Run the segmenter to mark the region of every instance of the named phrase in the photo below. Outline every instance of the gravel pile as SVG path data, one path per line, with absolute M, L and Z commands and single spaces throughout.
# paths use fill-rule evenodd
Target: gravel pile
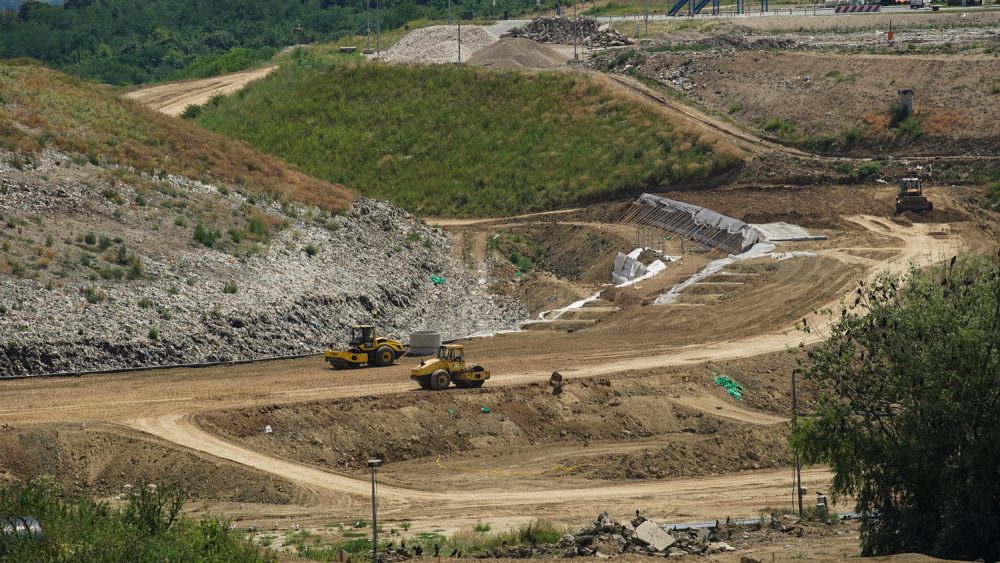
M 596 20 L 588 18 L 580 18 L 574 19 L 554 17 L 555 18 L 538 18 L 505 34 L 504 37 L 517 37 L 530 39 L 541 43 L 572 44 L 575 38 L 581 45 L 602 48 L 630 45 L 634 42 L 628 37 L 619 33 L 608 24 L 601 24 Z
M 67 156 L 48 151 L 36 166 L 20 170 L 8 165 L 0 150 L 0 216 L 20 230 L 16 236 L 42 241 L 56 231 L 51 269 L 65 269 L 65 276 L 53 284 L 34 278 L 29 267 L 19 277 L 0 270 L 0 376 L 245 359 L 318 352 L 333 342 L 346 342 L 351 324 L 376 324 L 385 335 L 408 340 L 409 332 L 426 328 L 440 331 L 445 339 L 514 327 L 526 314 L 516 302 L 489 294 L 489 281 L 451 256 L 450 234 L 428 226 L 389 203 L 360 198 L 348 212 L 325 219 L 307 206 L 255 203 L 286 223 L 253 253 L 234 255 L 198 244 L 191 238 L 192 228 L 172 224 L 173 211 L 161 207 L 151 191 L 146 206 L 118 205 L 102 196 L 112 177 L 104 167 L 73 164 Z M 139 279 L 101 279 L 79 264 L 81 249 L 62 242 L 84 228 L 119 237 L 141 263 L 143 274 Z M 220 213 L 243 214 L 250 202 L 241 194 L 173 176 L 156 180 L 193 207 L 212 205 Z M 119 180 L 113 187 L 131 202 L 137 187 Z M 110 250 L 94 257 L 98 264 L 113 264 Z M 431 275 L 446 279 L 442 285 L 432 282 Z M 7 228 L 5 237 L 18 230 Z
M 567 63 L 567 58 L 551 48 L 534 41 L 522 38 L 504 38 L 477 52 L 467 60 L 469 64 L 487 67 L 545 69 L 557 67 Z
M 457 26 L 433 26 L 413 30 L 387 51 L 384 56 L 387 61 L 397 63 L 446 63 L 465 62 L 473 53 L 490 45 L 499 39 L 486 29 L 478 26 L 462 26 L 461 31 L 461 61 L 459 61 L 459 30 Z

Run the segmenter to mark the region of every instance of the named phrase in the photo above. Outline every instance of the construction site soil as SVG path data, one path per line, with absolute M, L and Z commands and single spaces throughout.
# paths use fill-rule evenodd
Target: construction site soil
M 492 371 L 484 388 L 422 392 L 408 376 L 416 357 L 390 367 L 333 371 L 318 356 L 243 365 L 0 382 L 0 479 L 22 479 L 48 473 L 71 488 L 113 498 L 127 485 L 142 481 L 182 485 L 197 500 L 189 509 L 227 515 L 257 538 L 294 553 L 291 537 L 305 530 L 322 538 L 347 538 L 335 525 L 370 516 L 367 458 L 376 454 L 386 461 L 379 471 L 379 521 L 408 540 L 420 534 L 450 534 L 487 521 L 497 532 L 541 518 L 574 527 L 605 509 L 619 520 L 638 510 L 661 523 L 712 520 L 791 508 L 792 486 L 787 445 L 791 369 L 823 337 L 843 302 L 861 280 L 945 261 L 961 252 L 995 252 L 1000 233 L 999 214 L 987 208 L 984 175 L 997 162 L 971 148 L 996 145 L 995 108 L 975 98 L 953 130 L 893 149 L 917 158 L 833 158 L 781 144 L 755 120 L 782 116 L 809 134 L 846 127 L 866 112 L 882 112 L 904 79 L 917 90 L 917 112 L 981 95 L 983 76 L 996 76 L 995 62 L 968 56 L 952 59 L 961 72 L 928 59 L 943 79 L 919 85 L 909 79 L 937 80 L 908 58 L 909 74 L 896 74 L 877 56 L 817 58 L 810 53 L 737 52 L 730 61 L 710 53 L 650 55 L 666 69 L 695 68 L 683 96 L 673 96 L 665 86 L 616 75 L 605 80 L 735 144 L 748 155 L 742 168 L 705 186 L 661 194 L 753 223 L 786 221 L 828 239 L 781 243 L 769 254 L 735 263 L 683 290 L 672 304 L 652 305 L 657 297 L 723 256 L 670 236 L 657 239 L 663 255 L 682 257 L 656 276 L 619 288 L 609 284 L 615 255 L 638 247 L 634 226 L 619 223 L 632 199 L 596 203 L 585 208 L 499 219 L 425 221 L 450 232 L 450 239 L 427 226 L 411 225 L 451 255 L 433 257 L 462 274 L 461 291 L 480 296 L 489 287 L 497 303 L 521 302 L 526 329 L 465 339 L 466 357 Z M 842 560 L 858 553 L 858 524 L 803 524 L 792 535 L 767 528 L 732 535 L 738 551 L 711 559 Z M 910 173 L 924 177 L 934 212 L 893 216 L 895 181 Z M 807 467 L 802 482 L 811 491 L 827 491 L 832 477 L 826 467 Z M 744 387 L 739 401 L 714 380 L 724 374 Z M 746 18 L 752 26 L 787 26 L 799 18 Z M 800 381 L 801 408 L 808 409 L 816 389 Z M 813 84 L 806 91 L 794 77 L 808 70 Z M 811 99 L 814 110 L 808 119 L 795 112 Z M 850 511 L 852 500 L 840 498 L 833 510 Z M 581 308 L 558 310 L 577 300 L 593 298 Z M 933 157 L 929 138 L 946 139 Z M 859 167 L 874 163 L 878 171 L 859 175 Z M 490 315 L 504 319 L 510 311 L 498 306 Z M 563 376 L 561 387 L 549 384 L 555 371 Z M 756 74 L 761 67 L 773 68 L 773 78 Z M 656 257 L 647 250 L 639 255 L 645 265 Z M 923 561 L 922 556 L 899 556 L 895 561 Z M 835 20 L 852 27 L 863 18 Z M 727 117 L 733 100 L 742 108 Z M 700 109 L 688 103 L 697 93 Z
M 1000 141 L 1000 110 L 994 100 L 993 83 L 981 77 L 1000 76 L 1000 59 L 990 54 L 880 54 L 759 50 L 747 51 L 708 50 L 696 52 L 650 52 L 631 58 L 626 71 L 642 73 L 672 88 L 710 112 L 770 138 L 840 154 L 869 157 L 874 154 L 925 155 L 994 155 L 993 149 Z M 913 129 L 897 130 L 890 107 L 899 102 L 898 89 L 912 88 L 914 115 L 919 125 Z

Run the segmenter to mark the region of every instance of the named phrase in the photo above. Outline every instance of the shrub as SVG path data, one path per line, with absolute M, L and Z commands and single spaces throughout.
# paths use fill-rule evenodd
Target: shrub
M 849 129 L 844 132 L 844 144 L 848 147 L 852 146 L 858 142 L 861 139 L 862 135 L 861 129 L 856 126 Z
M 157 340 L 159 336 L 159 330 L 155 327 L 151 327 L 149 330 L 148 334 L 148 338 L 151 340 Z
M 86 245 L 93 246 L 97 243 L 97 235 L 92 232 L 87 232 L 83 237 L 83 241 Z
M 990 183 L 988 187 L 988 200 L 990 205 L 992 209 L 996 210 L 1000 210 L 1000 181 L 995 181 Z
M 91 304 L 96 304 L 106 299 L 106 294 L 103 292 L 95 289 L 91 287 L 82 288 L 82 292 L 87 302 Z
M 853 309 L 845 310 L 831 328 L 827 340 L 811 351 L 799 370 L 820 389 L 815 413 L 800 420 L 793 430 L 792 449 L 807 463 L 826 463 L 833 469 L 833 497 L 850 496 L 860 513 L 862 557 L 914 552 L 946 559 L 1000 559 L 1000 503 L 1000 481 L 995 477 L 1000 458 L 995 436 L 1000 435 L 1000 419 L 996 416 L 1000 385 L 1000 258 L 995 256 L 963 257 L 949 265 L 923 270 L 914 265 L 905 280 L 889 274 L 859 288 Z
M 151 299 L 143 297 L 138 303 L 139 307 L 143 309 L 148 309 L 154 305 L 154 303 Z
M 183 495 L 170 488 L 138 485 L 130 491 L 121 509 L 83 496 L 72 495 L 63 490 L 50 479 L 44 477 L 28 482 L 17 482 L 0 485 L 0 514 L 16 515 L 31 514 L 42 523 L 45 534 L 44 541 L 24 541 L 0 534 L 0 551 L 4 561 L 55 561 L 76 560 L 99 561 L 190 561 L 255 563 L 275 560 L 273 555 L 261 551 L 229 529 L 228 524 L 207 516 L 197 521 L 182 515 Z
M 195 228 L 193 236 L 196 241 L 210 248 L 221 238 L 221 233 L 217 230 L 206 229 L 202 224 L 198 224 Z
M 310 243 L 303 247 L 303 251 L 310 257 L 314 257 L 318 252 L 318 248 L 314 244 Z
M 860 180 L 864 180 L 871 176 L 875 175 L 881 172 L 883 168 L 882 162 L 868 162 L 863 164 L 858 168 L 857 177 Z
M 188 104 L 184 109 L 180 115 L 181 118 L 193 120 L 200 116 L 204 108 L 200 105 L 194 104 Z
M 510 262 L 516 266 L 519 271 L 524 272 L 531 271 L 535 267 L 532 260 L 518 251 L 513 251 L 509 257 Z
M 227 294 L 233 294 L 237 293 L 238 289 L 237 284 L 233 281 L 228 281 L 223 288 L 223 292 Z
M 186 227 L 187 223 L 184 217 L 178 216 L 177 216 L 174 221 L 174 225 L 177 226 L 182 227 Z
M 923 134 L 920 120 L 915 116 L 912 115 L 907 117 L 898 124 L 896 131 L 898 136 L 907 137 L 914 139 L 919 138 Z
M 477 522 L 474 526 L 473 530 L 477 533 L 482 534 L 488 533 L 491 529 L 491 525 L 488 523 Z

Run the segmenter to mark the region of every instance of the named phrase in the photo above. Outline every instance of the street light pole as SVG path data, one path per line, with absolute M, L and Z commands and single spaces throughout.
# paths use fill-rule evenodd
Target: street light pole
M 371 44 L 371 29 L 370 6 L 370 1 L 372 0 L 367 0 L 366 3 L 367 37 L 366 47 L 370 52 Z
M 794 496 L 797 501 L 799 518 L 802 518 L 804 514 L 803 495 L 801 476 L 801 463 L 797 451 L 794 456 L 794 475 L 793 479 L 795 488 Z M 791 389 L 792 397 L 792 424 L 793 432 L 796 427 L 798 414 L 797 399 L 797 386 L 796 381 L 798 370 L 797 368 L 792 371 Z
M 371 470 L 372 504 L 372 563 L 378 563 L 378 535 L 377 512 L 376 481 L 376 468 L 381 465 L 382 459 L 373 458 L 368 460 L 368 465 Z
M 457 26 L 458 48 L 458 62 L 461 63 L 461 20 L 462 16 L 461 7 L 461 1 L 459 0 L 457 7 L 459 11 L 457 19 Z
M 381 59 L 380 50 L 380 4 L 379 0 L 376 0 L 376 51 L 377 59 Z

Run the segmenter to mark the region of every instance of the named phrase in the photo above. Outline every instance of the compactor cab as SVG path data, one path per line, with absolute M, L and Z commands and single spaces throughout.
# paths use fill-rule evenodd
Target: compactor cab
M 338 350 L 331 348 L 324 353 L 325 359 L 334 369 L 360 367 L 365 365 L 386 366 L 393 364 L 397 359 L 405 354 L 404 344 L 397 340 L 379 337 L 374 327 L 370 325 L 359 325 L 351 327 L 351 339 L 347 350 Z
M 933 210 L 933 203 L 926 197 L 923 194 L 922 182 L 920 178 L 903 178 L 900 181 L 896 199 L 896 215 L 906 211 L 912 211 L 920 213 Z
M 441 345 L 436 357 L 425 360 L 418 366 L 411 371 L 411 378 L 419 384 L 421 388 L 439 390 L 448 388 L 453 381 L 458 388 L 477 388 L 482 386 L 485 381 L 490 378 L 490 372 L 477 365 L 468 365 L 465 361 L 464 345 Z
M 352 326 L 352 337 L 349 346 L 363 350 L 372 350 L 375 342 L 375 331 L 374 327 L 365 325 L 366 326 Z

